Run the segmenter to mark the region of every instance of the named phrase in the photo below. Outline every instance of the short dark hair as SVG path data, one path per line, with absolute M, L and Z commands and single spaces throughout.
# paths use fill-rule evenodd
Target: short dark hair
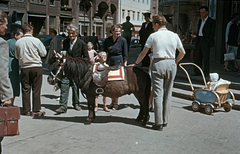
M 17 36 L 21 34 L 19 33 L 23 33 L 23 30 L 19 28 L 15 29 L 11 34 L 11 38 L 15 38 L 15 35 L 17 35 Z
M 199 9 L 199 10 L 204 9 L 208 12 L 208 10 L 209 10 L 207 6 L 201 6 Z
M 130 20 L 130 16 L 127 16 L 126 19 L 128 22 Z
M 32 32 L 30 31 L 33 30 L 33 26 L 29 25 L 31 24 L 25 23 L 27 24 L 24 24 L 22 28 L 23 28 L 24 34 L 28 32 Z
M 3 19 L 7 18 L 7 14 L 5 13 L 6 12 L 0 11 L 0 25 L 4 23 L 6 21 Z
M 56 35 L 57 35 L 57 31 L 55 30 L 51 30 L 51 34 L 52 33 Z

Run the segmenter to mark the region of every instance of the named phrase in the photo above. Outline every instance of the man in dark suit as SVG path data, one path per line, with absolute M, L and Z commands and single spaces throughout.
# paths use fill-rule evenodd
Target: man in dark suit
M 204 67 L 203 71 L 206 77 L 209 73 L 209 63 L 210 51 L 210 47 L 213 47 L 214 45 L 215 27 L 215 20 L 209 17 L 208 16 L 208 8 L 207 6 L 203 6 L 199 8 L 200 12 L 201 18 L 198 23 L 198 28 L 195 43 L 194 62 L 200 67 L 202 68 L 202 59 L 203 61 Z M 200 75 L 200 73 L 199 71 L 195 66 L 194 70 L 195 74 L 193 75 Z
M 152 26 L 152 22 L 150 22 L 150 17 L 151 13 L 143 13 L 144 17 L 144 18 L 146 22 L 142 23 L 142 24 L 141 28 L 139 32 L 140 38 L 140 42 L 142 46 L 141 49 L 142 51 L 144 47 L 147 40 L 150 35 L 150 34 L 154 32 L 154 30 Z M 142 66 L 147 67 L 149 67 L 150 63 L 150 57 L 148 55 L 150 52 L 151 54 L 151 50 L 149 48 L 148 54 L 147 53 L 146 55 L 142 61 Z
M 87 49 L 87 45 L 79 38 L 77 38 L 78 30 L 77 32 L 77 27 L 73 26 L 75 25 L 70 24 L 67 28 L 68 32 L 68 36 L 69 38 L 64 40 L 63 45 L 63 50 L 67 51 L 67 55 L 73 57 L 78 57 L 89 58 L 88 52 Z M 63 78 L 61 82 L 61 87 L 60 100 L 59 102 L 60 106 L 61 107 L 54 111 L 58 113 L 58 114 L 65 113 L 66 113 L 67 109 L 67 105 L 69 92 L 70 85 L 72 88 L 72 104 L 75 110 L 80 111 L 81 109 L 81 107 L 79 105 L 79 89 L 74 81 L 69 79 L 65 77 L 66 78 Z

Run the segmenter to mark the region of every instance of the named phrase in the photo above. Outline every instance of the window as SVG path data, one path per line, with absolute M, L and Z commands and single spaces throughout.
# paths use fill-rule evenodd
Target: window
M 135 11 L 133 11 L 132 18 L 134 21 L 135 19 Z
M 149 4 L 149 0 L 147 0 L 147 4 Z
M 144 3 L 144 0 L 142 0 L 142 3 Z
M 69 6 L 69 1 L 67 0 L 61 0 L 61 6 L 65 6 L 63 5 Z
M 137 1 L 140 2 L 140 0 Z
M 56 0 L 50 0 L 50 5 L 54 5 L 54 1 Z
M 153 14 L 156 14 L 156 7 L 153 7 Z
M 122 19 L 126 18 L 125 17 L 125 10 L 123 8 L 122 13 Z
M 137 21 L 139 21 L 139 18 L 140 14 L 141 13 L 137 12 Z
M 128 11 L 128 16 L 130 16 L 130 11 Z

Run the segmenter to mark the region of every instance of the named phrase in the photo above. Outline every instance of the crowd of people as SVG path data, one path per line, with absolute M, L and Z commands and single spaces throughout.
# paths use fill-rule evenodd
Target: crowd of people
M 130 22 L 130 17 L 127 15 L 126 22 L 121 25 L 113 25 L 110 31 L 112 35 L 105 39 L 102 52 L 96 52 L 97 48 L 95 37 L 93 38 L 94 42 L 78 37 L 78 28 L 71 24 L 67 26 L 68 38 L 62 42 L 56 37 L 57 33 L 55 30 L 50 31 L 53 38 L 50 45 L 48 54 L 42 42 L 33 36 L 33 26 L 30 24 L 24 24 L 21 29 L 14 30 L 12 34 L 12 39 L 6 41 L 0 37 L 0 48 L 1 58 L 0 63 L 2 63 L 0 70 L 1 85 L 0 86 L 1 104 L 6 106 L 13 105 L 14 99 L 20 95 L 20 81 L 22 89 L 22 98 L 23 114 L 27 116 L 40 116 L 46 114 L 41 109 L 41 97 L 42 77 L 43 73 L 41 57 L 46 57 L 47 70 L 52 63 L 51 58 L 60 57 L 61 50 L 66 52 L 63 56 L 88 58 L 92 64 L 97 63 L 105 65 L 106 67 L 121 64 L 126 67 L 128 58 L 130 41 L 134 27 Z M 149 67 L 149 73 L 151 77 L 152 85 L 152 90 L 150 100 L 150 111 L 154 109 L 155 121 L 153 129 L 162 131 L 167 125 L 171 104 L 173 82 L 176 75 L 177 65 L 184 56 L 185 52 L 182 42 L 177 34 L 167 29 L 167 19 L 162 15 L 153 15 L 152 22 L 150 19 L 151 13 L 143 13 L 145 21 L 142 25 L 139 33 L 142 46 L 142 50 L 135 63 L 129 66 L 137 67 L 142 62 L 142 67 Z M 194 62 L 202 68 L 205 75 L 209 74 L 209 56 L 210 49 L 214 44 L 215 22 L 212 18 L 208 17 L 208 9 L 205 5 L 199 9 L 201 17 L 198 24 L 198 30 L 196 34 L 194 58 Z M 59 114 L 66 113 L 68 108 L 67 106 L 70 86 L 72 89 L 72 105 L 75 110 L 80 111 L 79 88 L 73 80 L 66 77 L 61 80 L 59 108 L 54 111 Z M 238 26 L 240 25 L 240 16 L 236 15 L 227 26 L 226 35 L 226 46 L 227 52 L 234 52 L 235 56 L 239 44 L 240 38 Z M 6 14 L 0 10 L 0 35 L 4 35 L 8 23 Z M 107 108 L 106 101 L 106 97 L 103 97 L 103 109 L 109 113 L 109 109 L 118 110 L 118 98 L 113 98 L 111 103 Z M 238 76 L 240 76 L 240 67 L 236 60 L 234 64 L 235 69 L 238 69 Z M 228 66 L 229 62 L 225 61 L 224 70 L 229 71 Z M 97 97 L 95 99 L 95 113 L 98 109 Z M 19 79 L 19 64 L 21 67 L 21 73 Z M 194 70 L 196 75 L 199 75 L 198 70 Z M 33 95 L 31 102 L 30 98 L 31 91 Z M 176 50 L 179 52 L 175 58 Z M 203 58 L 204 67 L 202 67 L 202 60 Z M 123 38 L 121 35 L 123 26 Z M 4 138 L 1 136 L 0 141 Z

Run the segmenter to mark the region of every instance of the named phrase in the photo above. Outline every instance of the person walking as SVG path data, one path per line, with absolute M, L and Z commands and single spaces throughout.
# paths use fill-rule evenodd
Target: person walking
M 112 36 L 108 37 L 104 42 L 103 46 L 103 50 L 107 53 L 107 63 L 110 67 L 111 66 L 117 65 L 121 63 L 124 67 L 125 66 L 127 65 L 128 53 L 127 47 L 127 43 L 126 39 L 120 36 L 121 32 L 121 28 L 120 25 L 113 25 L 110 30 L 110 33 L 112 33 Z M 110 109 L 116 110 L 118 107 L 118 98 L 112 98 L 112 103 L 107 107 Z
M 8 106 L 12 104 L 13 93 L 12 90 L 10 80 L 8 76 L 8 72 L 9 56 L 9 47 L 7 42 L 1 37 L 0 38 L 0 55 L 1 53 L 0 60 L 0 82 L 1 80 L 0 85 L 0 105 L 4 106 Z M 8 22 L 6 13 L 2 11 L 0 11 L 0 35 L 3 36 L 5 35 L 5 30 L 6 32 Z M 0 136 L 0 154 L 2 153 L 2 148 L 1 143 L 4 137 L 5 136 Z
M 23 30 L 18 28 L 13 31 L 11 35 L 12 39 L 7 40 L 9 47 L 9 76 L 11 83 L 13 91 L 13 95 L 14 97 L 12 99 L 12 104 L 14 104 L 15 97 L 19 97 L 20 93 L 20 86 L 19 69 L 19 63 L 17 59 L 15 57 L 15 47 L 16 41 L 20 39 L 23 35 Z
M 201 6 L 199 10 L 200 12 L 201 19 L 199 19 L 198 26 L 197 34 L 196 35 L 195 46 L 194 59 L 194 63 L 198 65 L 201 69 L 202 67 L 202 59 L 203 61 L 204 67 L 203 71 L 206 76 L 209 74 L 210 67 L 209 66 L 210 48 L 214 46 L 215 27 L 215 20 L 210 17 L 208 17 L 208 7 L 206 6 Z M 200 72 L 198 68 L 194 67 L 194 76 L 200 75 Z
M 130 16 L 127 16 L 126 19 L 126 23 L 125 21 L 122 25 L 123 32 L 123 36 L 127 41 L 128 49 L 128 53 L 129 51 L 129 49 L 132 35 L 132 31 L 135 31 L 134 26 L 130 21 Z
M 240 38 L 238 38 L 239 34 L 240 30 L 239 32 L 240 19 L 240 15 L 237 15 L 234 19 L 234 23 L 230 26 L 228 38 L 227 47 L 227 53 L 234 53 L 235 58 L 236 59 L 237 55 L 238 45 L 239 40 L 240 42 Z M 224 70 L 227 71 L 231 71 L 228 68 L 229 62 L 227 61 L 225 61 L 224 66 Z M 234 68 L 237 72 L 238 68 L 238 62 L 235 60 L 233 62 L 234 64 Z
M 163 15 L 153 15 L 153 27 L 156 33 L 151 34 L 147 40 L 144 48 L 137 58 L 136 63 L 130 66 L 137 66 L 142 60 L 151 48 L 153 49 L 153 59 L 151 67 L 151 75 L 153 91 L 154 103 L 154 107 L 155 123 L 152 127 L 153 129 L 161 131 L 163 130 L 163 127 L 166 127 L 168 123 L 168 119 L 170 111 L 171 104 L 172 92 L 173 82 L 176 74 L 178 62 L 184 57 L 185 53 L 182 43 L 178 35 L 166 29 L 167 21 Z M 176 49 L 178 49 L 179 53 L 176 59 L 175 56 Z
M 81 39 L 77 37 L 78 33 L 77 27 L 71 24 L 67 27 L 68 32 L 68 36 L 69 38 L 64 40 L 63 43 L 63 50 L 67 51 L 67 55 L 73 57 L 73 58 L 76 57 L 89 58 L 86 42 L 85 44 Z M 72 88 L 72 93 L 73 91 L 72 98 L 72 104 L 75 110 L 80 111 L 81 109 L 81 107 L 79 105 L 79 88 L 73 80 L 66 77 L 62 79 L 61 84 L 60 100 L 59 101 L 60 107 L 54 111 L 59 114 L 68 112 L 67 111 L 67 105 L 69 93 L 69 89 L 71 85 Z
M 40 95 L 41 97 L 42 77 L 43 73 L 42 66 L 42 62 L 41 57 L 45 57 L 47 53 L 45 47 L 41 41 L 37 38 L 33 37 L 33 27 L 29 24 L 24 24 L 23 26 L 24 36 L 16 42 L 15 49 L 15 56 L 19 61 L 19 63 L 21 67 L 21 77 L 22 93 L 23 113 L 27 116 L 40 116 L 45 114 L 45 112 L 40 111 L 41 109 L 41 100 Z M 31 112 L 30 97 L 31 91 L 32 89 L 32 114 Z
M 152 34 L 154 31 L 153 26 L 151 20 L 150 22 L 150 17 L 151 13 L 145 12 L 147 13 L 143 13 L 145 21 L 144 24 L 143 22 L 141 28 L 139 32 L 140 39 L 140 43 L 142 46 L 141 45 L 141 49 L 142 51 L 144 47 L 147 40 L 151 33 Z M 142 61 L 142 66 L 145 67 L 149 67 L 150 65 L 150 57 L 148 55 L 150 52 L 151 54 L 151 50 L 149 48 L 148 54 L 147 53 L 146 55 Z

